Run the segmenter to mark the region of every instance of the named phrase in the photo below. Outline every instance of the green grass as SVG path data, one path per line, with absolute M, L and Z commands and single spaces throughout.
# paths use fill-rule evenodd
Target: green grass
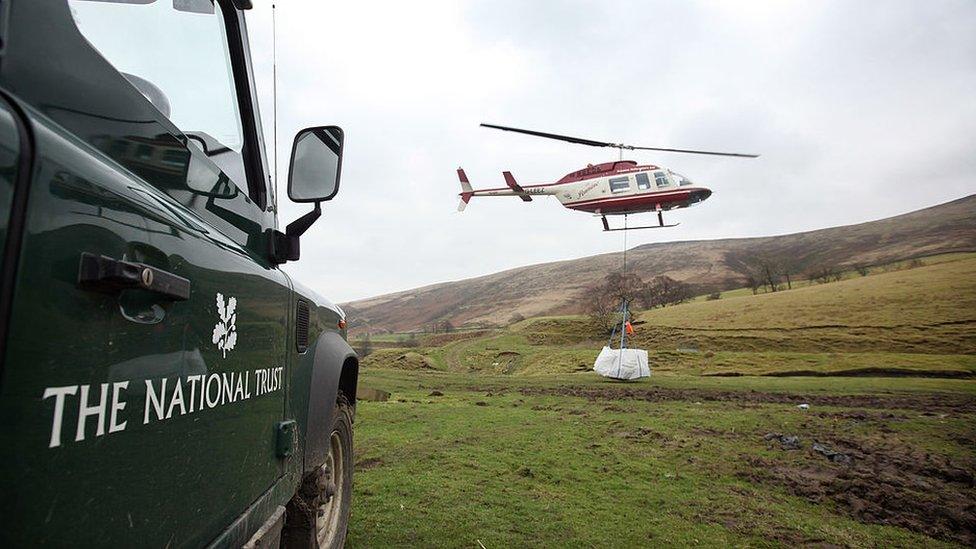
M 927 265 L 768 294 L 732 296 L 641 312 L 634 343 L 649 350 L 653 377 L 634 383 L 609 382 L 589 370 L 606 337 L 582 316 L 537 317 L 472 337 L 422 339 L 420 348 L 381 348 L 363 360 L 360 385 L 393 392 L 389 402 L 359 402 L 357 414 L 357 470 L 349 547 L 561 547 L 702 546 L 781 547 L 815 545 L 851 547 L 971 546 L 976 541 L 973 474 L 976 470 L 976 255 L 926 259 Z M 855 456 L 853 466 L 834 464 L 810 449 L 815 439 Z M 788 451 L 762 437 L 770 432 L 799 435 L 803 448 Z M 800 401 L 812 404 L 806 412 L 795 407 Z
M 917 259 L 925 266 L 976 258 L 976 253 L 945 253 Z M 914 264 L 915 260 L 905 260 L 896 262 L 867 267 L 869 276 L 908 269 L 917 268 Z M 720 299 L 727 299 L 733 297 L 742 297 L 754 295 L 750 288 L 743 287 L 719 292 Z M 794 275 L 790 285 L 794 289 L 821 285 L 818 283 L 810 280 L 802 275 Z M 854 269 L 839 271 L 840 280 L 845 280 L 863 277 Z M 694 296 L 692 302 L 706 301 L 709 294 Z M 759 292 L 765 292 L 765 289 L 760 289 Z M 785 280 L 781 285 L 786 286 Z
M 348 543 L 350 547 L 424 546 L 430 547 L 494 547 L 643 546 L 782 546 L 819 543 L 847 546 L 946 546 L 953 536 L 934 539 L 917 530 L 876 524 L 851 515 L 850 509 L 835 501 L 814 502 L 793 494 L 783 486 L 754 480 L 762 471 L 757 460 L 784 466 L 832 468 L 831 464 L 808 449 L 787 452 L 762 440 L 766 432 L 796 433 L 808 446 L 814 437 L 829 443 L 840 439 L 856 439 L 938 453 L 972 463 L 973 418 L 971 413 L 925 414 L 919 410 L 885 409 L 903 420 L 855 422 L 816 414 L 841 412 L 848 408 L 825 406 L 802 412 L 791 404 L 710 401 L 693 397 L 663 402 L 613 398 L 613 390 L 705 390 L 782 392 L 812 396 L 866 394 L 881 398 L 932 393 L 972 399 L 976 383 L 969 381 L 866 378 L 839 384 L 811 378 L 756 378 L 710 379 L 670 376 L 633 384 L 609 383 L 592 374 L 521 377 L 366 369 L 360 383 L 393 392 L 390 402 L 360 402 L 357 414 L 357 464 L 353 514 Z M 605 398 L 586 398 L 557 394 L 566 384 L 608 393 Z M 976 496 L 972 488 L 954 485 L 929 488 L 962 492 L 949 498 Z M 429 396 L 435 388 L 444 396 Z
M 640 318 L 655 326 L 703 329 L 763 329 L 817 327 L 890 327 L 934 325 L 949 322 L 976 321 L 976 257 L 964 260 L 899 271 L 779 292 L 658 309 L 646 312 Z

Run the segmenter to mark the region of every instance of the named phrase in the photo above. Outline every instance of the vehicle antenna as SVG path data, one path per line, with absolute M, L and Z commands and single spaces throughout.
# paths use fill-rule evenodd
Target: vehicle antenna
M 277 113 L 277 82 L 276 65 L 277 61 L 276 56 L 276 6 L 272 2 L 272 51 L 273 73 L 273 136 L 274 174 L 274 183 L 275 189 L 274 198 L 275 202 L 274 207 L 277 213 L 278 177 L 278 153 L 277 148 L 278 144 L 277 133 L 278 124 Z

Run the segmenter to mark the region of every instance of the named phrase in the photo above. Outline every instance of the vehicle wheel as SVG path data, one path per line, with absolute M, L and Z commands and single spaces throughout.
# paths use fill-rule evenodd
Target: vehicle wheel
M 329 443 L 330 451 L 325 463 L 306 478 L 302 486 L 287 506 L 287 519 L 282 535 L 282 547 L 304 549 L 308 548 L 339 549 L 344 545 L 351 506 L 353 463 L 353 407 L 341 392 L 336 403 Z

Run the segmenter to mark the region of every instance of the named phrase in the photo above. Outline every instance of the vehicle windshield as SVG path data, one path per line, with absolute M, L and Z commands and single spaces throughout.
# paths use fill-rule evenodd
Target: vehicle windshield
M 674 171 L 670 171 L 670 174 L 675 184 L 679 186 L 685 186 L 693 184 L 691 180 L 684 176 Z
M 136 88 L 166 117 L 186 134 L 200 134 L 197 144 L 211 156 L 225 147 L 240 153 L 244 143 L 226 35 L 220 7 L 211 0 L 183 0 L 179 2 L 144 0 L 70 0 L 69 5 L 76 25 L 88 41 Z

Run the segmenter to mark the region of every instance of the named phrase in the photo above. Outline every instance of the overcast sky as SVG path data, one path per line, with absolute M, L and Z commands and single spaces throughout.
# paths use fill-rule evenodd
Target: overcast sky
M 277 0 L 279 182 L 282 226 L 310 208 L 289 203 L 284 191 L 291 140 L 299 128 L 320 124 L 342 125 L 347 136 L 340 192 L 302 241 L 302 259 L 286 270 L 330 299 L 340 302 L 531 264 L 621 250 L 623 233 L 602 233 L 599 218 L 562 208 L 553 196 L 525 203 L 515 198 L 475 198 L 463 214 L 456 213 L 458 183 L 454 169 L 462 165 L 476 188 L 503 185 L 501 171 L 510 169 L 520 183 L 548 182 L 591 163 L 615 160 L 618 152 L 478 128 L 481 121 L 640 145 L 762 153 L 756 160 L 639 152 L 624 157 L 668 167 L 715 191 L 706 203 L 665 216 L 679 228 L 628 233 L 628 244 L 780 234 L 871 220 L 926 207 L 976 192 L 976 1 L 661 2 L 619 1 L 336 2 Z M 267 133 L 271 133 L 271 12 L 268 0 L 258 0 L 248 17 Z

